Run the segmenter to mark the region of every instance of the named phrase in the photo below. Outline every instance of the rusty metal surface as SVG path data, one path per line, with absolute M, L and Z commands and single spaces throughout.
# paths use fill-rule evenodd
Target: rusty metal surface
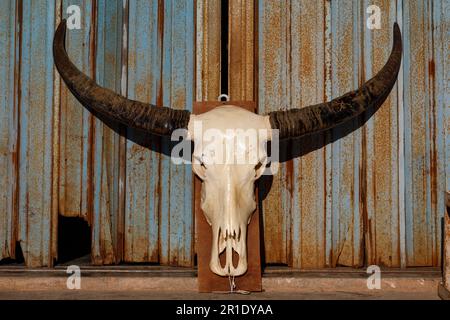
M 446 156 L 445 141 L 449 137 L 445 135 L 446 128 L 444 122 L 448 122 L 448 94 L 445 89 L 448 78 L 448 41 L 444 40 L 450 17 L 448 1 L 413 1 L 404 3 L 403 14 L 404 27 L 405 40 L 404 87 L 403 93 L 405 129 L 405 196 L 406 238 L 406 258 L 408 266 L 439 265 L 441 258 L 441 222 L 444 205 L 444 191 L 449 190 L 448 162 L 444 161 Z
M 159 262 L 165 264 L 190 266 L 193 262 L 192 175 L 189 166 L 172 164 L 167 146 L 167 139 L 144 137 L 136 132 L 127 132 L 131 140 L 139 140 L 150 149 L 127 140 L 126 185 L 125 260 L 133 262 Z M 179 109 L 191 109 L 194 96 L 194 9 L 192 1 L 162 1 L 147 3 L 143 1 L 131 1 L 130 6 L 129 32 L 130 36 L 128 67 L 128 92 L 130 97 L 160 105 L 164 105 Z M 163 151 L 159 153 L 151 150 Z
M 349 124 L 357 130 L 345 136 L 341 129 L 333 130 L 332 136 L 314 136 L 311 140 L 339 139 L 313 152 L 303 152 L 311 142 L 303 140 L 288 147 L 289 152 L 299 151 L 302 156 L 283 164 L 278 177 L 274 177 L 271 189 L 264 203 L 266 263 L 285 263 L 296 268 L 333 267 L 337 265 L 360 266 L 366 263 L 391 267 L 422 266 L 438 266 L 440 257 L 440 220 L 442 216 L 443 201 L 439 191 L 445 190 L 446 179 L 444 137 L 444 85 L 445 72 L 438 78 L 433 75 L 436 65 L 445 65 L 442 34 L 448 15 L 443 2 L 411 1 L 369 1 L 380 7 L 382 14 L 382 27 L 379 31 L 365 28 L 367 1 L 310 1 L 259 1 L 258 42 L 258 82 L 259 110 L 264 112 L 316 103 L 333 98 L 353 89 L 374 75 L 385 63 L 392 45 L 391 27 L 394 21 L 400 21 L 405 43 L 404 66 L 397 85 L 381 109 L 360 129 L 357 123 Z
M 229 91 L 230 99 L 235 100 L 251 101 L 254 100 L 255 76 L 254 60 L 255 50 L 255 1 L 251 0 L 231 0 L 229 3 L 229 34 L 228 38 L 229 48 L 229 68 L 228 73 Z
M 258 8 L 259 16 L 259 67 L 258 71 L 259 79 L 258 97 L 260 113 L 320 102 L 325 96 L 324 47 L 324 35 L 325 7 L 323 2 L 295 2 L 285 1 L 279 2 L 261 1 Z M 286 263 L 294 267 L 311 268 L 325 265 L 326 251 L 325 233 L 332 235 L 326 229 L 327 208 L 325 202 L 326 193 L 325 184 L 325 150 L 318 150 L 282 164 L 279 173 L 267 187 L 270 191 L 263 203 L 265 237 L 265 254 L 267 263 Z M 295 145 L 288 145 L 285 149 L 296 148 L 300 153 L 302 145 L 295 141 Z
M 0 173 L 0 184 L 2 187 L 0 193 L 0 260 L 4 258 L 15 258 L 16 225 L 17 209 L 16 203 L 17 199 L 17 149 L 18 103 L 17 99 L 18 69 L 16 64 L 17 52 L 18 48 L 16 28 L 16 14 L 10 14 L 15 12 L 16 0 L 3 1 L 0 5 L 0 20 L 3 22 L 0 26 L 0 43 L 5 44 L 0 47 L 0 56 L 5 58 L 0 59 Z
M 400 199 L 404 191 L 400 186 L 402 180 L 400 166 L 403 161 L 402 143 L 398 138 L 400 134 L 399 127 L 400 116 L 399 93 L 401 96 L 401 74 L 394 88 L 384 104 L 362 129 L 362 164 L 361 176 L 363 184 L 361 188 L 361 194 L 363 202 L 362 211 L 364 222 L 364 234 L 367 263 L 393 267 L 406 266 L 405 255 L 405 230 L 403 212 L 400 206 Z M 364 43 L 362 55 L 364 79 L 370 79 L 382 67 L 389 55 L 392 39 L 391 29 L 387 27 L 375 32 L 366 28 L 362 36 Z M 397 3 L 390 1 L 376 1 L 372 4 L 378 5 L 384 13 L 381 20 L 382 26 L 391 26 L 398 18 Z M 366 0 L 364 7 L 371 5 Z
M 222 94 L 220 86 L 221 84 L 221 0 L 197 0 L 196 13 L 196 28 L 197 32 L 196 41 L 196 101 L 215 101 Z
M 286 89 L 287 53 L 283 44 L 286 38 L 286 21 L 285 12 L 286 2 L 270 1 L 258 1 L 258 8 L 258 112 L 262 113 L 288 107 L 284 100 Z M 289 181 L 285 181 L 287 165 L 282 164 L 277 175 L 268 181 L 267 188 L 270 192 L 263 200 L 264 245 L 266 262 L 275 263 L 287 263 L 287 247 L 290 243 L 287 227 L 290 225 L 288 208 L 286 208 L 286 198 L 290 198 L 291 193 L 288 187 Z M 268 39 L 270 43 L 266 45 Z
M 60 98 L 60 131 L 59 148 L 60 152 L 59 183 L 59 214 L 70 217 L 81 217 L 89 221 L 88 214 L 89 207 L 88 200 L 89 188 L 92 169 L 90 160 L 92 151 L 93 117 L 89 111 L 82 107 L 66 86 L 62 84 Z M 63 0 L 62 9 L 74 4 L 80 7 L 82 13 L 81 30 L 68 30 L 66 40 L 66 47 L 70 57 L 80 70 L 92 77 L 94 73 L 96 49 L 94 39 L 95 33 L 90 30 L 94 29 L 93 2 L 81 0 L 71 1 Z
M 161 185 L 160 190 L 161 203 L 160 212 L 161 221 L 160 230 L 160 263 L 172 265 L 192 266 L 194 262 L 193 219 L 193 177 L 190 165 L 176 165 L 172 163 L 169 152 L 169 138 L 163 138 L 160 168 Z M 195 35 L 194 2 L 187 0 L 173 0 L 164 2 L 163 13 L 163 29 L 161 94 L 162 104 L 178 109 L 192 110 L 194 100 L 195 76 L 194 66 L 195 56 Z
M 120 135 L 97 119 L 93 120 L 92 138 L 92 191 L 88 195 L 90 203 L 90 221 L 92 228 L 92 250 L 91 255 L 93 264 L 108 264 L 121 262 L 123 252 L 124 219 L 120 204 L 120 196 L 119 185 L 122 178 L 120 168 Z M 96 69 L 95 78 L 98 84 L 120 93 L 122 81 L 121 77 L 122 73 L 122 45 L 123 0 L 98 0 L 96 12 L 97 12 L 95 40 L 95 65 Z
M 18 235 L 25 260 L 28 266 L 51 266 L 53 261 L 53 242 L 57 240 L 53 238 L 52 228 L 57 227 L 52 212 L 53 178 L 53 109 L 54 89 L 53 85 L 54 75 L 52 56 L 52 36 L 56 17 L 55 6 L 47 7 L 46 3 L 33 1 L 22 1 L 19 10 L 19 22 L 21 26 L 19 93 L 19 120 L 20 125 L 19 144 L 19 189 L 18 194 L 19 226 Z
M 124 257 L 125 261 L 133 261 L 140 262 L 145 261 L 158 262 L 158 234 L 159 218 L 158 214 L 159 202 L 159 176 L 158 169 L 160 156 L 146 148 L 127 140 L 126 145 L 126 181 L 125 234 Z M 128 71 L 127 76 L 128 86 L 128 98 L 160 104 L 158 88 L 161 64 L 160 41 L 158 37 L 158 9 L 157 2 L 148 3 L 142 2 L 130 2 L 128 31 L 129 35 L 128 50 Z M 147 142 L 153 146 L 158 142 L 153 139 Z M 140 19 L 138 15 L 145 15 L 146 19 Z M 128 137 L 132 138 L 134 133 L 128 132 Z

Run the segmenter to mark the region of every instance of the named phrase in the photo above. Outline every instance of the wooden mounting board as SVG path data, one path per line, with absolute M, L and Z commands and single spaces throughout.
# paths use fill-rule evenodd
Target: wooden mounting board
M 194 184 L 195 191 L 194 202 L 196 237 L 196 245 L 198 272 L 198 284 L 199 292 L 230 291 L 229 278 L 219 276 L 213 273 L 209 267 L 212 238 L 212 231 L 210 226 L 206 220 L 200 206 L 201 180 L 195 175 Z M 247 237 L 247 247 L 248 269 L 246 273 L 242 276 L 235 278 L 236 290 L 243 290 L 255 292 L 262 291 L 261 267 L 260 246 L 260 227 L 259 206 L 253 214 L 248 228 Z M 235 105 L 246 109 L 252 112 L 256 111 L 254 102 L 243 101 L 227 102 L 202 102 L 194 103 L 193 114 L 200 114 L 211 110 L 220 105 Z M 236 266 L 237 259 L 237 254 L 233 253 L 233 261 Z M 225 260 L 224 253 L 220 257 L 223 266 Z

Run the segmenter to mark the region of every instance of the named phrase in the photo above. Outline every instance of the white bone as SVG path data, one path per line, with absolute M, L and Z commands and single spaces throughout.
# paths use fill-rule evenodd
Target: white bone
M 201 207 L 209 224 L 212 228 L 212 242 L 210 268 L 213 272 L 221 276 L 241 276 L 247 271 L 247 226 L 256 208 L 256 203 L 254 195 L 254 183 L 261 175 L 264 170 L 258 169 L 260 167 L 265 167 L 267 159 L 265 148 L 266 141 L 271 139 L 272 132 L 268 117 L 258 115 L 236 106 L 227 105 L 218 107 L 204 114 L 191 116 L 188 128 L 190 139 L 194 140 L 193 170 L 202 180 Z M 265 130 L 267 134 L 256 137 L 256 145 L 250 145 L 250 139 L 240 139 L 239 135 L 250 128 L 257 132 Z M 242 163 L 236 163 L 236 158 L 230 158 L 230 145 L 236 154 L 243 154 L 248 159 L 257 154 L 261 164 L 248 162 Z M 221 147 L 224 152 L 223 161 L 211 161 Z M 239 255 L 238 265 L 235 267 L 232 262 L 233 250 Z M 224 267 L 220 263 L 219 255 L 225 250 L 226 263 Z M 211 135 L 215 135 L 215 139 L 211 140 Z

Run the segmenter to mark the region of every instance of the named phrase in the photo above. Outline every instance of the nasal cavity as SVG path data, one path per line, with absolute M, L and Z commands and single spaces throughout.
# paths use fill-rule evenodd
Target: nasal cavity
M 232 263 L 234 268 L 237 268 L 239 261 L 239 255 L 232 247 Z M 220 264 L 222 268 L 225 268 L 226 264 L 226 250 L 224 250 L 219 256 Z

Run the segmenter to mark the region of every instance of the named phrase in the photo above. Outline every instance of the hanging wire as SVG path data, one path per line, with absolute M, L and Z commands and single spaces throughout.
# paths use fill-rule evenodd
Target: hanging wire
M 230 286 L 230 290 L 228 291 L 214 291 L 211 293 L 226 294 L 237 294 L 248 295 L 252 292 L 244 290 L 236 290 L 237 288 L 235 281 L 235 276 L 228 275 L 229 284 Z

